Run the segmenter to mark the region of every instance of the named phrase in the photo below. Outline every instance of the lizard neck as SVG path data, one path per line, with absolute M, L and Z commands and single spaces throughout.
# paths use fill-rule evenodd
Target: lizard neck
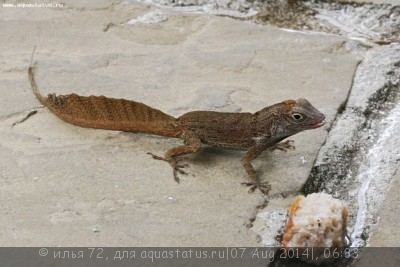
M 276 104 L 265 108 L 257 112 L 252 115 L 252 129 L 253 135 L 258 136 L 266 136 L 269 138 L 273 138 L 277 137 L 277 132 L 279 125 L 283 118 L 280 114 L 279 109 L 280 109 L 279 104 Z

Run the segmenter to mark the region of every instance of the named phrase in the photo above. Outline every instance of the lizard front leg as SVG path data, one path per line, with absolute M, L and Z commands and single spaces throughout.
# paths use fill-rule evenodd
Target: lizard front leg
M 276 149 L 286 152 L 287 152 L 288 149 L 296 149 L 294 148 L 296 147 L 291 144 L 295 141 L 291 140 L 286 140 L 286 141 L 278 143 L 268 149 L 272 150 L 270 151 L 274 151 Z
M 267 194 L 271 188 L 269 184 L 261 184 L 259 180 L 256 175 L 255 171 L 252 165 L 251 166 L 251 161 L 257 158 L 266 148 L 266 147 L 258 145 L 255 145 L 249 149 L 243 157 L 242 159 L 242 163 L 245 169 L 248 174 L 251 181 L 252 182 L 244 182 L 242 183 L 243 185 L 250 186 L 249 193 L 254 191 L 257 187 L 263 194 Z
M 184 132 L 183 138 L 185 145 L 173 148 L 168 150 L 163 157 L 158 156 L 153 154 L 149 152 L 148 154 L 151 155 L 154 159 L 167 161 L 171 165 L 173 169 L 173 173 L 175 181 L 179 183 L 178 173 L 187 174 L 181 169 L 189 165 L 185 164 L 180 164 L 176 159 L 176 157 L 188 154 L 196 153 L 200 151 L 201 147 L 201 141 L 197 134 L 191 131 Z

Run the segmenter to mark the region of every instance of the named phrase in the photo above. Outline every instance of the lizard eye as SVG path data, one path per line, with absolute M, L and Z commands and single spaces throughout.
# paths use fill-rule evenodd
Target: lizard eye
M 299 122 L 301 122 L 305 120 L 305 116 L 299 113 L 294 113 L 292 115 L 291 113 L 291 117 L 296 121 Z

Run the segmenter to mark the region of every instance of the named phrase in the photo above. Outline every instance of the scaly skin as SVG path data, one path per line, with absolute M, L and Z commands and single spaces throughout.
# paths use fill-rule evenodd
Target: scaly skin
M 163 158 L 150 153 L 154 159 L 167 161 L 173 168 L 174 179 L 179 182 L 178 173 L 185 174 L 182 168 L 188 165 L 178 163 L 177 158 L 181 156 L 199 152 L 202 144 L 231 149 L 245 150 L 246 152 L 242 159 L 242 163 L 249 177 L 251 182 L 241 183 L 250 187 L 249 193 L 257 188 L 266 195 L 271 187 L 267 184 L 261 184 L 250 161 L 255 159 L 264 151 L 268 149 L 272 150 L 276 149 L 283 150 L 294 148 L 291 144 L 291 140 L 280 143 L 283 139 L 308 129 L 314 129 L 324 125 L 325 116 L 315 108 L 305 99 L 287 100 L 265 108 L 255 113 L 230 113 L 206 111 L 195 111 L 184 114 L 177 119 L 158 110 L 138 102 L 122 99 L 115 99 L 102 96 L 91 96 L 87 97 L 74 94 L 57 96 L 50 93 L 46 98 L 40 94 L 35 83 L 33 67 L 28 68 L 29 78 L 33 92 L 40 102 L 44 104 L 50 111 L 63 120 L 72 124 L 84 127 L 132 132 L 138 132 L 183 139 L 184 145 L 173 148 L 167 151 Z

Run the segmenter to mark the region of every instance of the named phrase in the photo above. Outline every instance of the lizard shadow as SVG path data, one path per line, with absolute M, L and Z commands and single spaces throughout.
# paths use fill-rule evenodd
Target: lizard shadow
M 239 150 L 232 150 L 221 148 L 203 145 L 201 150 L 198 154 L 193 154 L 182 157 L 182 160 L 188 161 L 188 163 L 204 167 L 217 166 L 220 164 L 226 163 L 228 161 L 237 166 L 238 168 L 242 168 L 242 158 L 246 152 Z M 261 156 L 251 163 L 256 167 L 256 172 L 261 174 L 274 167 L 270 153 L 263 152 Z
M 193 154 L 183 157 L 181 158 L 184 160 L 193 161 L 193 164 L 204 167 L 215 165 L 218 165 L 218 163 L 224 160 L 230 159 L 233 160 L 241 159 L 243 153 L 239 151 L 235 151 L 203 145 L 201 150 L 199 153 Z

